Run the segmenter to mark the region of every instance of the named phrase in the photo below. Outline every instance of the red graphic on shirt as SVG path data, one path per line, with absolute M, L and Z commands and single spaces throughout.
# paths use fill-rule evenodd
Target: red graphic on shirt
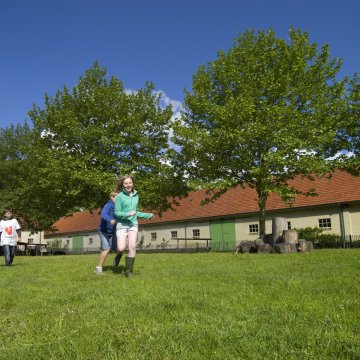
M 12 227 L 5 227 L 5 231 L 10 237 L 12 235 L 13 229 Z

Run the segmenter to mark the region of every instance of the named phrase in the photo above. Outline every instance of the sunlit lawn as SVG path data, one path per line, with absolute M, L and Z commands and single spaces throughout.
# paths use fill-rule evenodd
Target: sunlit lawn
M 16 257 L 12 268 L 0 267 L 0 359 L 360 359 L 360 250 L 343 250 L 318 250 L 310 253 L 258 255 L 252 254 L 210 253 L 188 254 L 140 254 L 136 257 L 134 278 L 128 279 L 110 266 L 114 255 L 110 255 L 103 276 L 95 275 L 93 270 L 97 263 L 98 255 L 76 255 L 33 257 Z

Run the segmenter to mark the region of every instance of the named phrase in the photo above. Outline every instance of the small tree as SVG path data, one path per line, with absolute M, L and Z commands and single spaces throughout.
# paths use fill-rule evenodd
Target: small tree
M 169 245 L 170 247 L 169 243 L 169 240 L 165 240 L 165 238 L 163 238 L 161 244 L 160 242 L 159 247 L 162 249 L 166 249 Z
M 209 201 L 213 200 L 232 187 L 246 185 L 256 190 L 259 209 L 260 236 L 265 233 L 266 202 L 270 193 L 277 193 L 286 203 L 291 204 L 296 193 L 308 195 L 312 192 L 301 192 L 287 182 L 300 174 L 313 179 L 313 174 L 324 174 L 331 170 L 333 162 L 325 160 L 336 154 L 342 147 L 346 148 L 345 139 L 341 143 L 337 137 L 344 128 L 344 117 L 348 116 L 348 99 L 346 87 L 349 83 L 348 79 L 337 81 L 336 76 L 341 67 L 341 60 L 329 60 L 329 45 L 324 45 L 319 51 L 316 44 L 310 42 L 307 34 L 291 28 L 288 42 L 277 37 L 273 31 L 255 33 L 251 30 L 239 35 L 228 52 L 219 51 L 217 59 L 200 67 L 193 77 L 192 92 L 185 91 L 185 110 L 181 119 L 175 122 L 173 142 L 180 148 L 175 161 L 186 172 L 193 187 L 202 187 L 213 191 Z
M 145 240 L 144 235 L 141 235 L 139 242 L 137 244 L 138 249 L 144 249 L 145 245 Z

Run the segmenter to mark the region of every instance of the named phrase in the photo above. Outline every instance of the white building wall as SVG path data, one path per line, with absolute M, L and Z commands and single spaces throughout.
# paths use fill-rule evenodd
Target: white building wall
M 205 222 L 178 222 L 170 224 L 158 224 L 142 226 L 140 225 L 139 229 L 138 242 L 143 238 L 144 240 L 144 247 L 150 249 L 158 248 L 162 246 L 162 244 L 166 244 L 165 248 L 170 249 L 170 248 L 185 247 L 190 248 L 206 246 L 206 241 L 193 238 L 194 230 L 198 233 L 200 239 L 210 238 L 210 230 L 209 221 Z M 171 232 L 176 232 L 177 238 L 182 240 L 176 240 L 171 237 Z M 155 236 L 151 234 L 156 234 L 156 241 L 154 238 Z
M 100 244 L 101 244 L 99 235 L 97 231 L 92 232 L 88 232 L 83 234 L 72 234 L 60 235 L 55 237 L 47 238 L 46 243 L 50 245 L 53 244 L 58 244 L 58 247 L 71 250 L 73 247 L 73 237 L 82 236 L 83 238 L 83 247 L 84 251 L 95 252 L 100 249 Z
M 272 233 L 272 221 L 273 217 L 285 217 L 290 223 L 291 229 L 310 227 L 319 227 L 319 219 L 331 219 L 331 229 L 324 229 L 324 233 L 341 235 L 340 214 L 340 206 L 329 206 L 327 207 L 317 207 L 302 209 L 292 209 L 281 211 L 274 213 L 267 214 L 266 227 L 266 233 Z M 351 206 L 343 208 L 344 224 L 345 235 L 360 235 L 360 206 Z M 249 217 L 236 219 L 235 223 L 236 235 L 236 240 L 239 242 L 245 240 L 254 240 L 258 238 L 258 234 L 251 234 L 249 231 L 249 226 L 253 224 L 259 224 L 258 216 L 256 215 Z
M 328 233 L 341 234 L 340 215 L 340 208 L 330 207 L 328 208 L 318 208 L 298 210 L 292 213 L 289 212 L 286 217 L 291 223 L 291 228 L 315 227 L 319 227 L 319 219 L 331 219 L 331 229 L 324 229 L 324 232 Z
M 88 233 L 84 235 L 83 236 L 83 244 L 84 248 L 89 250 L 94 251 L 98 249 L 100 249 L 100 237 L 97 231 L 92 233 Z
M 345 236 L 353 233 L 352 230 L 352 223 L 351 219 L 349 206 L 345 206 L 343 207 L 342 208 L 342 212 L 344 228 L 346 232 Z
M 349 208 L 349 221 L 351 224 L 352 235 L 359 235 L 360 237 L 360 205 L 350 205 Z
M 25 230 L 21 230 L 21 240 L 19 241 L 29 244 L 35 244 L 33 245 L 42 244 L 46 244 L 47 242 L 48 241 L 44 240 L 44 232 L 38 232 L 34 234 L 33 234 L 29 231 Z

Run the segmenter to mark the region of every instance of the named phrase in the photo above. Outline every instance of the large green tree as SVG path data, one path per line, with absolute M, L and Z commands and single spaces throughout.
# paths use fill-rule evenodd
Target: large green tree
M 24 126 L 20 124 L 3 129 L 0 129 L 0 159 L 1 163 L 0 172 L 0 208 L 10 207 L 21 223 L 23 228 L 34 230 L 38 230 L 43 226 L 49 228 L 56 218 L 56 213 L 60 207 L 51 202 L 53 198 L 53 187 L 49 189 L 45 187 L 40 175 L 36 169 L 42 168 L 37 155 L 36 143 L 37 135 L 25 122 Z
M 23 125 L 13 125 L 4 129 L 0 129 L 0 160 L 1 164 L 0 171 L 0 207 L 1 211 L 5 207 L 9 207 L 14 208 L 14 205 L 18 203 L 18 197 L 21 193 L 20 188 L 24 187 L 23 179 L 29 171 L 28 165 L 25 161 L 28 151 L 27 144 L 31 142 L 32 134 L 31 130 L 26 123 Z
M 152 83 L 146 83 L 144 88 L 130 93 L 124 89 L 122 82 L 115 77 L 108 77 L 106 70 L 96 62 L 70 91 L 66 86 L 52 97 L 45 95 L 45 104 L 43 108 L 36 106 L 29 113 L 33 126 L 24 144 L 25 154 L 18 161 L 28 173 L 28 177 L 22 176 L 23 182 L 22 186 L 14 184 L 13 188 L 17 194 L 17 208 L 32 230 L 48 229 L 60 217 L 81 209 L 93 209 L 101 206 L 108 198 L 108 192 L 115 188 L 118 177 L 125 174 L 132 174 L 136 180 L 136 187 L 140 193 L 142 207 L 162 211 L 171 205 L 169 198 L 181 195 L 185 188 L 183 180 L 167 162 L 168 152 L 172 152 L 169 146 L 169 126 L 173 113 L 171 107 L 161 108 L 160 103 L 160 94 L 155 92 Z M 14 173 L 17 162 L 11 162 Z
M 246 185 L 255 189 L 258 197 L 260 234 L 265 234 L 266 203 L 270 193 L 276 193 L 289 204 L 299 190 L 289 185 L 288 181 L 299 175 L 311 177 L 315 174 L 324 174 L 331 170 L 333 163 L 329 159 L 345 146 L 343 137 L 340 142 L 338 136 L 347 121 L 349 79 L 337 80 L 337 75 L 341 67 L 341 60 L 329 58 L 329 46 L 325 45 L 320 48 L 314 43 L 309 42 L 308 34 L 291 28 L 288 41 L 278 38 L 273 30 L 257 32 L 247 31 L 236 38 L 233 47 L 226 52 L 219 51 L 215 60 L 199 67 L 193 78 L 192 91 L 185 91 L 185 108 L 182 118 L 175 123 L 173 141 L 179 149 L 176 161 L 185 168 L 192 186 L 213 190 L 209 200 L 213 200 L 232 187 Z
M 353 175 L 358 176 L 360 175 L 360 77 L 356 74 L 350 83 L 349 96 L 349 107 L 347 117 L 351 121 L 347 121 L 345 125 L 345 130 L 339 133 L 339 141 L 343 142 L 348 151 L 339 158 L 339 166 Z

